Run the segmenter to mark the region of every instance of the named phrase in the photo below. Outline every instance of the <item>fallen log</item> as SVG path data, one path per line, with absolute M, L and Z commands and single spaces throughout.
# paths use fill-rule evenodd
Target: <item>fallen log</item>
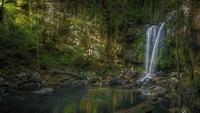
M 140 104 L 134 107 L 128 109 L 115 112 L 113 113 L 152 113 L 152 111 L 154 107 L 154 105 L 158 103 L 159 102 L 157 98 L 151 98 L 153 99 L 149 99 L 144 102 L 143 102 Z

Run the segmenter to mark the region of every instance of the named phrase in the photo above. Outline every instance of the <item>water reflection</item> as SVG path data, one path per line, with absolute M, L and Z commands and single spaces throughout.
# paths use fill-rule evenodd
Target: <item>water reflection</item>
M 88 89 L 87 93 L 83 95 L 83 96 L 78 106 L 79 108 L 74 111 L 72 111 L 70 110 L 70 106 L 73 107 L 78 107 L 75 105 L 66 106 L 65 111 L 64 113 L 66 113 L 69 111 L 72 113 L 111 113 L 118 110 L 129 108 L 142 102 L 142 98 L 141 100 L 137 95 L 135 90 L 125 90 L 113 88 L 106 87 L 108 88 L 92 88 Z
M 5 97 L 4 96 L 0 102 L 0 105 L 1 113 L 113 113 L 114 111 L 118 111 L 124 109 L 130 108 L 144 101 L 144 99 L 141 99 L 134 90 L 124 90 L 118 87 L 81 87 L 79 88 L 63 88 L 55 89 L 55 91 L 53 94 L 44 96 L 30 95 L 18 95 L 20 96 L 9 95 Z

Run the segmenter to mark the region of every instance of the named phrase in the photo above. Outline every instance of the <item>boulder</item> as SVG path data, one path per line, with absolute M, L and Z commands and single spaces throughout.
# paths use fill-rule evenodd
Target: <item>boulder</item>
M 157 82 L 157 84 L 170 90 L 170 91 L 175 92 L 178 87 L 178 81 L 175 77 L 171 77 L 173 78 L 164 79 Z
M 111 77 L 109 81 L 109 84 L 112 85 L 120 85 L 124 84 L 124 81 L 121 79 L 117 77 Z
M 161 86 L 157 85 L 152 85 L 154 86 L 142 86 L 138 91 L 145 95 L 150 96 L 155 96 L 165 94 L 163 93 L 167 92 L 167 89 Z
M 19 80 L 23 82 L 27 81 L 27 74 L 24 72 L 22 72 L 16 75 L 16 76 Z
M 31 80 L 37 82 L 41 81 L 41 76 L 39 72 L 34 72 L 31 77 Z
M 42 95 L 52 93 L 54 90 L 51 88 L 45 88 L 35 91 L 34 91 L 31 93 Z

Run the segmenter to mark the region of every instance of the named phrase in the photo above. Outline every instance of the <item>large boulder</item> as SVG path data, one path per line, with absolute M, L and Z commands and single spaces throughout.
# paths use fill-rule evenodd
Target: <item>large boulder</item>
M 162 95 L 167 92 L 167 89 L 161 86 L 157 85 L 152 85 L 154 86 L 142 86 L 138 91 L 145 95 L 149 96 L 153 96 Z
M 42 95 L 52 93 L 54 90 L 51 88 L 45 88 L 35 91 L 34 91 L 31 93 Z

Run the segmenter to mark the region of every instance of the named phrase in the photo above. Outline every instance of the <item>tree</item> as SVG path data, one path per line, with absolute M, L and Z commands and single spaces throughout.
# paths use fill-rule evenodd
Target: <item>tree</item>
M 181 103 L 181 97 L 182 99 L 181 92 L 181 86 L 180 71 L 180 63 L 179 48 L 179 17 L 178 19 L 179 15 L 179 0 L 176 0 L 176 51 L 177 57 L 176 55 L 177 63 L 177 69 L 178 83 L 178 113 L 181 113 L 181 106 L 182 108 Z

